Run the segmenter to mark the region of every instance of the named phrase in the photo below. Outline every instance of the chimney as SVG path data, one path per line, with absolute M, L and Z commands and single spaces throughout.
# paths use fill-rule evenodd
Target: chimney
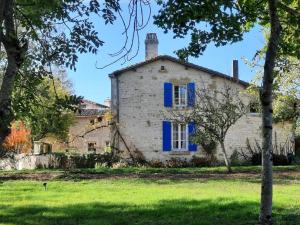
M 158 56 L 158 42 L 159 44 L 156 33 L 147 33 L 146 39 L 145 42 L 145 60 L 150 60 L 148 59 L 154 58 Z
M 238 81 L 239 79 L 239 73 L 238 64 L 238 60 L 234 59 L 232 62 L 232 75 L 234 80 Z
M 108 107 L 111 107 L 111 99 L 110 98 L 106 98 L 104 102 L 104 105 Z

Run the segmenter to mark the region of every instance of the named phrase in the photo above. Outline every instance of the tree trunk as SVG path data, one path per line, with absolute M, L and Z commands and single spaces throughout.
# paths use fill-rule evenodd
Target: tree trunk
M 263 136 L 262 145 L 262 173 L 261 196 L 261 204 L 259 221 L 261 225 L 268 225 L 273 224 L 272 219 L 272 205 L 273 183 L 272 167 L 273 163 L 272 134 L 272 115 L 273 111 L 272 106 L 272 91 L 276 54 L 278 47 L 279 38 L 280 34 L 280 24 L 279 19 L 277 13 L 277 0 L 268 0 L 269 10 L 270 19 L 271 31 L 266 53 L 265 60 L 264 69 L 263 84 L 260 97 L 262 106 L 262 132 Z
M 0 90 L 0 146 L 1 146 L 6 136 L 8 135 L 9 131 L 9 126 L 12 120 L 11 98 L 15 76 L 17 72 L 18 67 L 17 69 L 16 63 L 14 57 L 10 56 L 8 56 L 8 64 L 4 75 L 2 84 Z
M 15 24 L 14 17 L 14 0 L 3 0 L 0 5 L 1 11 L 3 8 L 3 15 L 0 15 L 0 19 L 3 19 L 0 24 L 1 38 L 0 40 L 4 47 L 6 52 L 7 58 L 7 66 L 4 75 L 2 83 L 0 89 L 0 149 L 2 145 L 5 138 L 9 133 L 10 129 L 9 128 L 11 122 L 13 118 L 12 111 L 11 103 L 11 99 L 14 83 L 14 81 L 19 69 L 22 64 L 24 60 L 24 56 L 28 46 L 26 42 L 24 45 L 21 45 L 17 37 Z M 4 34 L 3 29 L 5 32 Z
M 225 164 L 229 173 L 232 173 L 231 165 L 230 164 L 230 160 L 229 162 L 225 147 L 224 142 L 225 141 L 221 141 L 220 143 L 224 158 Z

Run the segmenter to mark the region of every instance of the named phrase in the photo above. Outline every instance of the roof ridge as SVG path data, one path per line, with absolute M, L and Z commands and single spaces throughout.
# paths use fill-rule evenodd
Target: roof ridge
M 215 75 L 240 84 L 246 86 L 246 87 L 249 86 L 249 83 L 245 81 L 239 79 L 237 80 L 231 76 L 205 67 L 203 67 L 193 63 L 184 61 L 176 58 L 172 56 L 168 55 L 159 55 L 159 56 L 131 65 L 115 71 L 108 75 L 111 77 L 116 76 L 122 73 L 136 68 L 153 62 L 162 59 L 166 59 L 192 68 L 206 72 L 212 75 Z

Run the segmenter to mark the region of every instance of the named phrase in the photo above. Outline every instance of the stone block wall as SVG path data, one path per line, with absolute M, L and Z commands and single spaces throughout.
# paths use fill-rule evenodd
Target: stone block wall
M 240 96 L 246 103 L 250 101 L 248 97 L 243 91 L 245 86 L 205 72 L 191 68 L 166 60 L 158 60 L 124 73 L 112 78 L 112 111 L 116 116 L 120 132 L 130 148 L 137 149 L 143 153 L 147 160 L 166 160 L 172 157 L 177 157 L 189 159 L 194 155 L 200 155 L 204 152 L 198 147 L 198 152 L 164 152 L 162 149 L 162 122 L 167 116 L 170 110 L 175 110 L 164 107 L 164 82 L 181 83 L 196 82 L 196 88 L 222 88 L 225 84 L 230 85 L 241 92 Z M 229 156 L 236 148 L 245 147 L 246 138 L 261 140 L 260 130 L 261 118 L 259 115 L 253 115 L 249 114 L 238 121 L 230 130 L 226 139 L 226 148 L 229 149 Z M 290 135 L 290 124 L 282 124 L 275 127 L 280 142 L 285 141 Z M 119 148 L 127 150 L 121 140 L 119 141 Z M 222 156 L 219 152 L 218 157 Z

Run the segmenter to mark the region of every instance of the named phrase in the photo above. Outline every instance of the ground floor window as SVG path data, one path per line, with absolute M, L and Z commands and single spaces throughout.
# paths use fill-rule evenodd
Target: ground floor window
M 89 142 L 88 145 L 88 151 L 91 152 L 96 152 L 96 142 Z
M 187 150 L 188 137 L 187 133 L 188 135 L 187 129 L 188 129 L 186 124 L 176 123 L 172 123 L 172 150 Z

